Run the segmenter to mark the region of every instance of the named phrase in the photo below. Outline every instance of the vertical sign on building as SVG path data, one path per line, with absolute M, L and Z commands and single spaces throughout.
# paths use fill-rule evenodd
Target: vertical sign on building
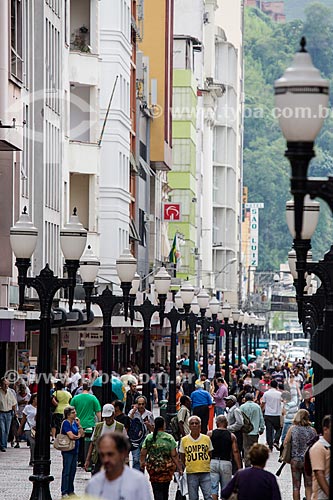
M 254 267 L 258 267 L 258 257 L 259 235 L 259 209 L 264 208 L 264 203 L 246 203 L 245 207 L 250 210 L 250 259 L 249 266 Z
M 253 268 L 258 266 L 258 239 L 259 233 L 258 229 L 259 219 L 259 208 L 251 208 L 250 211 L 250 264 Z

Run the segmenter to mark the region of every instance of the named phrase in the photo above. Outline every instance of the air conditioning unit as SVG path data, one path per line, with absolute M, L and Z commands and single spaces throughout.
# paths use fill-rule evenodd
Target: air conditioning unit
M 146 213 L 144 215 L 144 222 L 154 222 L 155 218 L 154 214 L 150 214 Z

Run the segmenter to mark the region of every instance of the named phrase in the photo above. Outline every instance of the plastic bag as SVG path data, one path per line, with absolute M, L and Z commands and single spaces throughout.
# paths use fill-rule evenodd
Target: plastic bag
M 178 489 L 180 493 L 181 496 L 185 496 L 188 495 L 188 488 L 187 481 L 186 472 L 183 473 L 183 475 L 181 475 L 177 472 L 176 471 L 174 475 L 177 483 Z

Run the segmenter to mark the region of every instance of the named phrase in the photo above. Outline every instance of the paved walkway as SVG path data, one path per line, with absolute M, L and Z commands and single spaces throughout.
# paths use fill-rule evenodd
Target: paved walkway
M 28 480 L 33 468 L 28 466 L 29 458 L 29 449 L 25 443 L 21 443 L 21 449 L 16 449 L 8 448 L 6 453 L 0 453 L 0 500 L 29 500 L 32 489 L 32 483 Z M 61 480 L 62 460 L 61 453 L 51 448 L 51 474 L 55 477 L 50 487 L 53 500 L 59 500 L 61 496 L 60 488 Z M 286 465 L 278 481 L 280 486 L 281 493 L 283 500 L 291 500 L 292 494 L 290 466 Z M 83 494 L 87 483 L 90 477 L 90 473 L 85 472 L 79 468 L 76 474 L 75 485 L 75 489 L 77 496 Z M 269 459 L 267 466 L 267 470 L 275 473 L 279 467 L 278 458 L 279 455 L 277 451 L 273 451 Z M 175 486 L 173 483 L 170 489 L 170 500 L 174 500 L 175 494 Z

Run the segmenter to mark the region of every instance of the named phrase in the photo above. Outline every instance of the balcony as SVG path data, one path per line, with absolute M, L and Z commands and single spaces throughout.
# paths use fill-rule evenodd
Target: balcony
M 99 86 L 100 74 L 99 57 L 95 55 L 88 52 L 82 52 L 78 50 L 74 50 L 70 52 L 69 59 L 69 79 L 71 83 L 92 86 Z
M 100 148 L 97 144 L 75 141 L 70 141 L 68 145 L 68 156 L 69 170 L 71 173 L 75 173 L 95 175 L 99 175 Z

